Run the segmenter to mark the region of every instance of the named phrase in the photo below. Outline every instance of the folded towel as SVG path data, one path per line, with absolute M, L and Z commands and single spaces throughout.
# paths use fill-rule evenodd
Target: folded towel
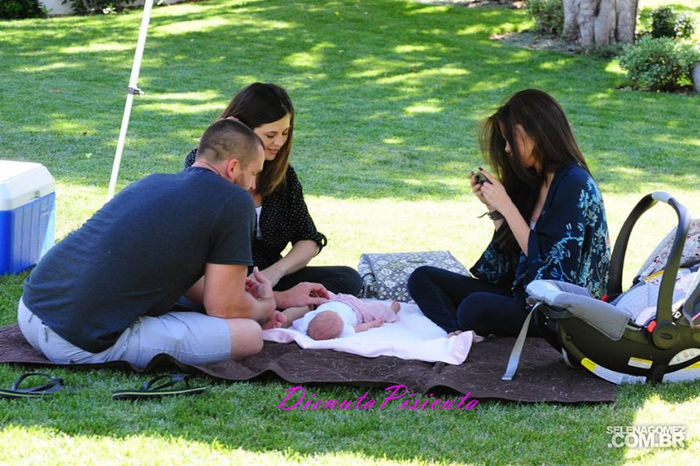
M 392 356 L 404 359 L 412 359 L 430 362 L 444 362 L 450 364 L 460 364 L 465 361 L 472 343 L 473 332 L 468 331 L 447 339 L 446 332 L 427 318 L 415 304 L 401 303 L 401 309 L 398 314 L 399 320 L 392 323 L 386 323 L 380 327 L 346 337 L 327 340 L 313 340 L 307 335 L 291 328 L 283 329 L 272 329 L 263 331 L 263 340 L 281 343 L 296 342 L 301 348 L 320 349 L 331 349 L 367 357 Z

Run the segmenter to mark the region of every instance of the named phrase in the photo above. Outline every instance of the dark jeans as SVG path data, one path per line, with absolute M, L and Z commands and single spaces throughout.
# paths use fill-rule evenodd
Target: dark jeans
M 283 277 L 274 288 L 275 291 L 284 291 L 292 287 L 301 282 L 309 282 L 320 283 L 328 290 L 334 293 L 342 293 L 356 296 L 360 293 L 362 285 L 362 281 L 358 272 L 350 267 L 342 266 L 328 266 L 308 267 L 308 266 Z
M 431 266 L 423 266 L 415 270 L 408 279 L 408 288 L 410 295 L 427 317 L 448 332 L 459 330 L 472 330 L 483 337 L 492 334 L 503 336 L 517 336 L 527 315 L 526 307 L 510 291 L 479 279 L 468 277 Z

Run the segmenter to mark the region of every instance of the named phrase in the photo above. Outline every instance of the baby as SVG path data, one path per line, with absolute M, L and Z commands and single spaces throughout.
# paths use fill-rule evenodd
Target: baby
M 316 310 L 308 312 L 302 317 L 293 321 L 292 327 L 307 334 L 315 340 L 324 340 L 348 336 L 356 332 L 360 332 L 383 325 L 386 322 L 394 322 L 398 320 L 397 314 L 400 309 L 400 304 L 394 300 L 389 306 L 382 302 L 364 301 L 349 294 L 331 294 L 329 301 L 319 306 Z

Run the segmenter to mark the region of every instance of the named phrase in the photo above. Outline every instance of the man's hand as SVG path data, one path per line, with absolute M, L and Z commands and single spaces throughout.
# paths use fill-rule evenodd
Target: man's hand
M 247 265 L 232 265 L 207 263 L 203 282 L 204 288 L 203 296 L 204 306 L 208 315 L 227 319 L 238 318 L 248 318 L 259 322 L 268 320 L 275 310 L 274 296 L 269 281 L 257 271 L 247 277 Z
M 277 308 L 284 309 L 294 307 L 306 306 L 311 305 L 315 307 L 328 301 L 329 297 L 329 293 L 323 285 L 317 283 L 303 282 L 288 290 L 274 293 Z
M 271 282 L 261 273 L 257 267 L 254 266 L 253 273 L 246 278 L 245 287 L 245 291 L 251 294 L 255 298 L 259 300 L 274 298 Z

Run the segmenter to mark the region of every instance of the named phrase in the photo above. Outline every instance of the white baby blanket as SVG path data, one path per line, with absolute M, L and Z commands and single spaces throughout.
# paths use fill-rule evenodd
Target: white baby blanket
M 446 332 L 427 318 L 415 304 L 401 303 L 401 309 L 398 315 L 399 321 L 391 323 L 386 323 L 380 327 L 346 337 L 329 340 L 313 340 L 309 336 L 291 328 L 285 329 L 272 329 L 263 331 L 263 340 L 281 343 L 296 341 L 301 348 L 316 349 L 331 349 L 368 357 L 393 356 L 403 359 L 414 359 L 431 362 L 440 361 L 451 364 L 460 364 L 465 361 L 472 343 L 473 332 L 467 331 L 451 338 L 446 338 Z

